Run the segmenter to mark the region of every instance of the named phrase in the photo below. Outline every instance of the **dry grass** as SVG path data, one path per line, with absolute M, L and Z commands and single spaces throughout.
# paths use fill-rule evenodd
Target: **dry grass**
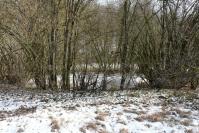
M 130 105 L 126 103 L 121 106 L 125 107 L 130 107 Z
M 86 133 L 86 129 L 83 128 L 85 127 L 81 127 L 79 130 L 81 131 L 79 132 Z
M 54 118 L 51 116 L 47 117 L 52 120 Z
M 159 112 L 157 113 L 156 113 L 148 115 L 141 115 L 136 118 L 134 118 L 138 121 L 142 121 L 147 120 L 151 122 L 154 122 L 163 121 L 166 116 L 167 115 L 163 112 Z
M 17 133 L 21 133 L 24 132 L 24 129 L 20 128 L 17 130 Z
M 71 106 L 67 108 L 69 109 L 67 110 L 77 110 L 76 106 Z
M 145 120 L 140 116 L 138 117 L 137 117 L 134 119 L 140 122 L 141 122 Z
M 109 133 L 105 130 L 103 129 L 99 131 L 97 132 L 99 133 Z
M 167 106 L 162 106 L 161 108 L 163 112 L 165 112 L 167 108 Z
M 50 126 L 51 124 L 51 131 L 54 132 L 57 130 L 57 132 L 60 128 L 60 126 L 58 120 L 54 119 L 52 119 Z
M 100 121 L 96 121 L 94 122 L 90 122 L 88 123 L 84 126 L 79 129 L 82 133 L 86 133 L 86 130 L 92 130 L 98 133 L 108 133 L 106 130 L 106 126 L 102 123 Z
M 98 114 L 99 115 L 95 117 L 96 120 L 105 121 L 105 119 L 109 114 L 105 112 L 105 113 L 102 112 Z
M 19 108 L 14 111 L 0 111 L 0 120 L 4 120 L 4 119 L 9 117 L 20 116 L 25 115 L 36 112 L 37 107 L 33 107 L 29 108 L 24 106 L 20 106 L 20 108 Z
M 105 128 L 105 125 L 102 123 L 98 121 L 96 123 L 97 126 L 101 126 L 101 127 Z
M 153 125 L 147 124 L 145 124 L 146 127 L 151 128 L 152 126 Z
M 128 129 L 122 128 L 124 129 L 121 129 L 119 133 L 129 133 Z
M 188 129 L 184 132 L 187 133 L 193 133 L 193 130 L 192 129 Z
M 97 126 L 96 123 L 89 123 L 86 125 L 86 129 L 89 129 L 87 130 L 91 129 L 95 131 L 97 130 Z
M 129 109 L 124 109 L 123 112 L 128 113 L 133 113 L 135 112 Z
M 180 120 L 180 124 L 181 124 L 185 126 L 190 126 L 192 124 L 192 120 L 186 119 L 181 121 Z
M 123 120 L 119 118 L 118 117 L 117 123 L 124 124 L 122 125 L 127 125 L 127 123 Z
M 100 115 L 99 115 L 95 117 L 96 120 L 105 121 L 105 117 Z
M 162 111 L 165 112 L 166 115 L 176 115 L 174 116 L 178 115 L 182 118 L 189 118 L 189 116 L 193 113 L 190 111 L 186 111 L 174 108 L 170 109 L 171 110 L 166 110 L 166 108 L 162 107 Z
M 126 113 L 128 113 L 139 114 L 139 111 L 128 109 L 126 109 L 122 110 Z
M 117 115 L 120 116 L 124 114 L 122 112 L 118 112 Z
M 187 118 L 191 115 L 191 111 L 183 111 L 179 109 L 178 109 L 173 110 L 177 112 L 175 113 L 177 113 L 181 116 L 179 117 Z
M 157 114 L 151 114 L 153 115 L 149 115 L 144 118 L 147 119 L 149 121 L 153 122 L 162 121 L 163 117 L 161 115 Z

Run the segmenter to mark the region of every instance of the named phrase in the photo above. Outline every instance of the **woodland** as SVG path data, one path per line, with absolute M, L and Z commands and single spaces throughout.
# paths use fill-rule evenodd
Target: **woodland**
M 81 132 L 85 133 L 94 132 L 104 133 L 161 132 L 171 133 L 178 132 L 199 132 L 199 50 L 199 0 L 99 0 L 0 0 L 0 132 L 5 133 L 25 132 L 29 133 L 33 132 L 72 132 L 76 133 Z M 125 120 L 117 121 L 111 116 L 119 114 L 123 116 Z M 32 120 L 35 124 L 37 128 L 33 128 L 28 121 Z M 115 123 L 119 123 L 125 125 L 122 129 Z M 134 121 L 128 119 L 129 113 L 135 115 L 130 115 Z M 38 121 L 44 125 L 39 129 Z M 88 122 L 94 118 L 98 121 L 96 122 Z M 147 114 L 147 110 L 152 111 L 154 114 Z M 72 112 L 63 112 L 61 111 L 72 110 Z M 169 124 L 178 121 L 172 126 Z M 60 112 L 64 115 L 57 116 Z M 160 121 L 164 121 L 160 124 L 156 124 Z M 19 126 L 21 122 L 25 126 Z M 117 107 L 117 112 L 113 109 Z M 118 112 L 122 108 L 123 112 Z M 46 110 L 48 114 L 43 114 Z M 75 117 L 79 115 L 80 119 Z M 147 121 L 152 123 L 143 123 Z M 102 120 L 104 123 L 99 124 Z M 84 120 L 84 124 L 80 123 Z

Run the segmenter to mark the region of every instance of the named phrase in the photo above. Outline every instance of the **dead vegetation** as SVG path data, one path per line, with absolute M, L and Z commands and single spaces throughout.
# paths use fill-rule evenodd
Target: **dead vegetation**
M 184 132 L 187 133 L 193 133 L 193 130 L 192 129 L 188 129 Z
M 59 120 L 53 119 L 52 120 L 50 126 L 51 124 L 51 132 L 59 131 L 60 127 L 60 125 L 58 121 Z
M 79 130 L 80 132 L 85 133 L 86 133 L 86 129 L 83 128 L 85 127 L 81 127 Z
M 190 126 L 192 124 L 192 120 L 187 119 L 183 119 L 185 120 L 180 121 L 180 125 L 181 124 L 185 126 Z
M 119 133 L 129 133 L 128 129 L 124 128 L 122 129 L 121 129 Z
M 145 126 L 149 128 L 153 126 L 149 124 L 145 124 Z
M 89 130 L 90 129 L 96 131 L 97 130 L 97 126 L 96 123 L 89 123 L 86 125 L 86 129 Z
M 131 113 L 139 115 L 143 114 L 147 114 L 146 113 L 145 111 L 132 109 L 127 108 L 127 109 L 122 110 L 126 113 Z M 143 104 L 143 106 L 144 106 L 144 105 Z
M 106 126 L 102 123 L 100 121 L 96 121 L 94 122 L 90 122 L 88 123 L 84 126 L 79 129 L 82 133 L 86 133 L 86 130 L 90 130 L 94 131 L 98 133 L 108 133 L 106 130 Z
M 96 120 L 105 121 L 105 116 L 100 115 L 98 116 L 95 117 Z
M 142 121 L 146 120 L 152 122 L 156 122 L 163 121 L 166 116 L 167 115 L 163 112 L 160 112 L 156 113 L 147 115 L 143 115 L 143 114 L 139 116 L 136 118 L 135 117 L 136 120 L 141 122 Z
M 17 130 L 17 133 L 21 133 L 24 132 L 24 129 L 20 128 Z
M 37 107 L 32 107 L 30 108 L 22 106 L 21 107 L 14 111 L 0 111 L 0 119 L 1 121 L 9 117 L 19 116 L 24 115 L 26 115 L 30 113 L 34 113 L 36 111 Z
M 160 112 L 159 112 L 151 114 L 145 114 L 143 113 L 141 114 L 137 117 L 134 119 L 141 122 L 145 120 L 152 122 L 157 122 L 165 120 L 165 117 L 166 119 L 169 115 L 173 115 L 175 116 L 179 115 L 182 118 L 189 118 L 190 114 L 191 116 L 191 111 L 184 111 L 179 109 L 175 109 L 167 110 L 164 108 L 161 109 L 164 111 Z M 187 119 L 184 120 L 180 122 L 182 125 L 189 126 L 192 122 L 191 120 Z
M 118 112 L 117 115 L 120 116 L 124 114 L 122 112 Z
M 133 113 L 138 114 L 138 112 L 134 110 L 128 109 L 127 109 L 122 110 L 126 113 Z
M 99 112 L 97 116 L 95 118 L 96 120 L 105 121 L 105 118 L 110 114 L 106 112 Z
M 182 118 L 186 117 L 189 117 L 191 113 L 191 111 L 183 111 L 179 109 L 174 110 L 181 116 L 179 117 L 184 117 Z

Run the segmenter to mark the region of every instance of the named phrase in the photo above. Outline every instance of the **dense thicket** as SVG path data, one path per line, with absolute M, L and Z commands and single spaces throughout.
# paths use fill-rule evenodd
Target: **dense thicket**
M 30 79 L 34 80 L 37 88 L 48 89 L 56 89 L 60 88 L 66 90 L 106 89 L 109 82 L 107 79 L 109 74 L 118 73 L 121 77 L 120 89 L 127 88 L 130 79 L 136 75 L 142 77 L 151 88 L 180 88 L 190 83 L 193 90 L 197 87 L 199 78 L 199 0 L 125 0 L 116 2 L 112 2 L 106 5 L 102 5 L 98 2 L 94 0 L 0 0 L 0 79 L 1 83 L 5 83 L 25 85 Z

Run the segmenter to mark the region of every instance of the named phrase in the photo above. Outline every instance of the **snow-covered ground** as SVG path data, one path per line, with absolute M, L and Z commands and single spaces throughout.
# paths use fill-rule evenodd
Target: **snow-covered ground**
M 85 95 L 81 97 L 72 98 L 72 94 L 62 93 L 56 93 L 52 94 L 44 93 L 39 93 L 21 90 L 9 91 L 2 91 L 0 93 L 0 133 L 52 133 L 50 132 L 60 133 L 132 133 L 199 133 L 199 113 L 198 106 L 199 104 L 197 92 L 190 101 L 190 96 L 178 96 L 186 93 L 180 93 L 167 90 L 160 92 L 142 90 L 144 91 L 135 91 L 108 93 L 104 92 L 96 97 Z

